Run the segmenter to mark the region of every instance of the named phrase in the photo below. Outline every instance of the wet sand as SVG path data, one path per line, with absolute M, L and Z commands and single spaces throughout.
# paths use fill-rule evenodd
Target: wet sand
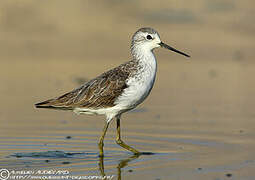
M 114 175 L 113 179 L 149 179 L 153 180 L 178 179 L 201 179 L 210 180 L 237 179 L 247 180 L 254 179 L 255 155 L 255 135 L 254 108 L 255 104 L 254 67 L 254 27 L 247 17 L 254 16 L 251 12 L 252 1 L 239 2 L 221 1 L 214 3 L 207 1 L 197 1 L 191 5 L 180 3 L 175 5 L 162 1 L 161 6 L 153 3 L 143 6 L 136 2 L 87 3 L 81 1 L 74 3 L 63 3 L 63 9 L 59 9 L 57 3 L 51 3 L 51 7 L 31 1 L 15 4 L 6 2 L 0 4 L 4 10 L 1 17 L 3 27 L 1 31 L 2 39 L 0 46 L 3 52 L 0 56 L 0 97 L 2 101 L 0 105 L 0 168 L 11 170 L 66 170 L 72 176 L 105 175 Z M 149 97 L 134 111 L 124 114 L 121 124 L 123 140 L 141 151 L 152 153 L 139 156 L 134 156 L 115 144 L 115 120 L 111 124 L 105 140 L 105 159 L 98 158 L 97 142 L 103 128 L 104 116 L 76 115 L 70 112 L 36 109 L 32 104 L 64 93 L 103 72 L 128 60 L 130 37 L 140 25 L 152 26 L 159 31 L 162 40 L 191 55 L 189 62 L 185 57 L 160 49 L 154 50 L 158 60 L 158 72 L 155 85 Z M 21 26 L 20 22 L 26 18 L 30 20 Z M 143 14 L 139 11 L 144 8 Z M 118 29 L 117 33 L 111 30 Z M 133 4 L 136 8 L 132 9 Z

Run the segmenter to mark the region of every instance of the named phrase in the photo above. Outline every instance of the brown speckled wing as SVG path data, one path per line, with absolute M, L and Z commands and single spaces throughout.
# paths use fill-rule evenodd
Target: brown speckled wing
M 133 61 L 128 62 L 123 64 L 111 70 L 104 73 L 96 78 L 91 80 L 80 87 L 59 97 L 42 102 L 34 105 L 38 108 L 54 108 L 67 110 L 71 110 L 75 108 L 80 108 L 97 109 L 109 107 L 113 107 L 115 101 L 125 88 L 127 88 L 126 81 L 130 76 L 134 75 L 137 70 L 137 62 Z

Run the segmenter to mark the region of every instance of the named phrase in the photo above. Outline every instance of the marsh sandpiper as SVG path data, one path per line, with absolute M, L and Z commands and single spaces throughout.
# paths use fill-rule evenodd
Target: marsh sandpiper
M 157 62 L 153 52 L 154 49 L 158 47 L 162 47 L 183 55 L 187 57 L 190 56 L 169 46 L 161 41 L 158 33 L 154 29 L 146 27 L 148 28 L 142 28 L 135 32 L 132 38 L 131 49 L 132 60 L 122 64 L 119 66 L 110 70 L 91 80 L 74 90 L 63 95 L 46 101 L 35 104 L 36 108 L 48 108 L 66 110 L 70 110 L 78 114 L 94 114 L 105 115 L 106 119 L 102 134 L 98 143 L 99 149 L 99 156 L 103 156 L 103 141 L 110 122 L 115 118 L 117 122 L 117 130 L 116 143 L 126 149 L 136 154 L 140 154 L 140 152 L 126 144 L 121 140 L 120 129 L 120 120 L 122 114 L 134 108 L 145 100 L 149 94 L 155 81 L 157 66 Z

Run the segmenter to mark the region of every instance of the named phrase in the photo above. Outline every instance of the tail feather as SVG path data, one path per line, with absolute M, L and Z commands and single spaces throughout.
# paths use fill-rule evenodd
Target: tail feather
M 77 95 L 81 90 L 83 87 L 82 85 L 81 87 L 76 89 L 61 96 L 47 100 L 36 104 L 35 105 L 36 108 L 48 108 L 52 109 L 69 110 L 73 110 L 75 106 L 74 105 L 74 101 Z
M 42 101 L 44 102 L 36 103 L 35 106 L 37 108 L 44 108 L 55 109 L 66 110 L 70 110 L 74 109 L 70 107 L 58 106 L 54 106 L 52 102 L 54 102 L 54 99 L 49 99 L 51 100 Z

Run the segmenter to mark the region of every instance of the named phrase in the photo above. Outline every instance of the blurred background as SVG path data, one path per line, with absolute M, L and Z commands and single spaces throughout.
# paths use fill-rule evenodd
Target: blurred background
M 0 122 L 0 146 L 2 150 L 2 161 L 6 161 L 9 167 L 17 167 L 15 158 L 10 164 L 4 157 L 13 153 L 53 150 L 73 150 L 73 149 L 97 151 L 97 140 L 100 135 L 104 117 L 86 116 L 77 116 L 68 112 L 44 110 L 35 110 L 33 104 L 62 94 L 75 88 L 81 84 L 109 69 L 129 60 L 130 56 L 130 44 L 133 33 L 139 28 L 148 26 L 157 30 L 164 42 L 190 55 L 190 59 L 163 49 L 156 49 L 155 53 L 158 60 L 158 72 L 156 82 L 151 94 L 145 102 L 128 115 L 123 116 L 123 132 L 128 142 L 145 151 L 186 153 L 197 154 L 195 159 L 190 158 L 190 164 L 184 161 L 179 161 L 179 166 L 174 162 L 170 161 L 153 163 L 152 159 L 147 160 L 151 174 L 140 164 L 141 171 L 133 173 L 133 179 L 146 175 L 148 180 L 154 172 L 161 172 L 151 178 L 187 177 L 195 179 L 202 176 L 206 179 L 224 177 L 225 170 L 234 171 L 235 176 L 248 179 L 252 177 L 254 164 L 254 137 L 255 97 L 254 70 L 255 44 L 254 1 L 250 0 L 239 1 L 235 0 L 194 0 L 122 1 L 113 0 L 103 1 L 95 1 L 79 0 L 73 1 L 17 0 L 13 1 L 3 0 L 0 3 L 0 97 L 1 101 Z M 193 164 L 208 166 L 213 170 L 190 175 L 190 171 L 182 172 L 179 168 L 186 166 L 187 171 Z M 121 149 L 114 144 L 115 126 L 109 132 L 108 141 L 109 147 L 112 151 Z M 64 140 L 67 135 L 78 138 L 73 142 Z M 166 168 L 170 163 L 180 171 Z M 213 146 L 207 149 L 202 147 L 204 142 Z M 239 165 L 249 160 L 245 170 Z M 222 171 L 214 169 L 220 165 L 224 166 Z M 220 147 L 212 143 L 226 143 Z M 48 141 L 52 141 L 51 147 L 46 146 Z M 88 166 L 83 165 L 84 170 Z M 173 170 L 171 176 L 169 171 Z

